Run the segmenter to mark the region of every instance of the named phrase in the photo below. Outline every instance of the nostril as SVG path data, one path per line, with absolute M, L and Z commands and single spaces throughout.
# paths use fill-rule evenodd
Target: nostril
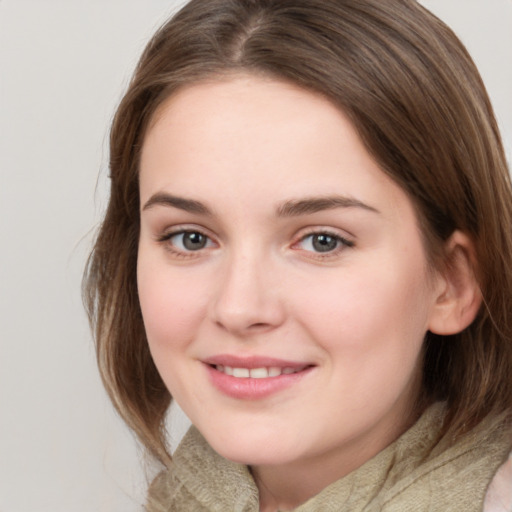
M 211 299 L 209 312 L 210 318 L 218 327 L 233 333 L 260 333 L 279 326 L 285 319 L 284 311 L 280 299 L 272 295 L 268 296 L 261 290 L 256 290 L 249 293 L 242 293 L 243 288 L 239 288 L 237 283 L 231 281 Z
M 249 326 L 249 328 L 254 329 L 261 329 L 266 328 L 270 325 L 269 324 L 261 322 L 257 323 L 254 323 Z

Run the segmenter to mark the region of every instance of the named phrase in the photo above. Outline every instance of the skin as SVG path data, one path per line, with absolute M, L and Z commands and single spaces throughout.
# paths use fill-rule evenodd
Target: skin
M 245 74 L 185 87 L 162 106 L 147 134 L 143 148 L 140 172 L 141 220 L 138 267 L 139 296 L 149 344 L 156 366 L 172 395 L 215 450 L 228 459 L 250 465 L 260 493 L 261 511 L 293 508 L 373 457 L 406 430 L 417 415 L 414 404 L 419 389 L 422 346 L 426 331 L 440 319 L 439 300 L 447 294 L 446 279 L 429 269 L 414 209 L 407 195 L 373 161 L 347 118 L 326 99 L 286 83 Z M 219 354 L 272 357 L 309 364 L 312 368 L 289 387 L 258 400 L 232 398 L 213 386 L 205 360 Z M 204 235 L 205 245 L 191 251 L 184 244 L 183 230 Z M 335 248 L 318 253 L 318 235 L 326 232 Z M 335 196 L 337 201 L 321 204 L 310 200 Z

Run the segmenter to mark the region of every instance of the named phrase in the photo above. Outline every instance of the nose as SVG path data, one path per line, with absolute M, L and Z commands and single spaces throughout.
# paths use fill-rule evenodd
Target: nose
M 217 283 L 217 292 L 211 304 L 211 313 L 213 321 L 221 328 L 239 337 L 244 337 L 274 329 L 283 323 L 285 318 L 285 307 L 281 291 L 281 283 L 277 272 L 269 262 L 260 256 L 247 254 L 233 257 L 224 262 L 223 272 L 219 272 Z

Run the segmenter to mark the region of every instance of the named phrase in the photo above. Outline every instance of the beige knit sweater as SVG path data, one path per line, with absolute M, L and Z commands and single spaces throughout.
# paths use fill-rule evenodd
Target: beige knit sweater
M 481 512 L 487 487 L 498 468 L 506 460 L 512 444 L 510 432 L 499 419 L 486 420 L 476 429 L 447 448 L 442 442 L 435 444 L 444 414 L 444 406 L 437 404 L 426 411 L 416 424 L 391 445 L 356 470 L 332 484 L 297 508 L 294 512 L 378 512 Z M 184 438 L 173 458 L 173 466 L 159 475 L 150 488 L 147 508 L 149 512 L 259 512 L 258 491 L 247 467 L 228 461 L 213 451 L 197 430 L 193 426 Z

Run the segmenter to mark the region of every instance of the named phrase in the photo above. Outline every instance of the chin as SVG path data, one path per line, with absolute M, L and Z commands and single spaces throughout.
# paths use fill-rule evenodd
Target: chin
M 298 454 L 290 454 L 290 447 L 284 445 L 276 439 L 275 432 L 271 439 L 268 435 L 258 436 L 255 432 L 251 432 L 251 436 L 243 436 L 234 434 L 225 436 L 217 436 L 206 433 L 205 437 L 212 448 L 223 457 L 233 462 L 250 466 L 255 465 L 269 465 L 284 464 L 294 459 Z

